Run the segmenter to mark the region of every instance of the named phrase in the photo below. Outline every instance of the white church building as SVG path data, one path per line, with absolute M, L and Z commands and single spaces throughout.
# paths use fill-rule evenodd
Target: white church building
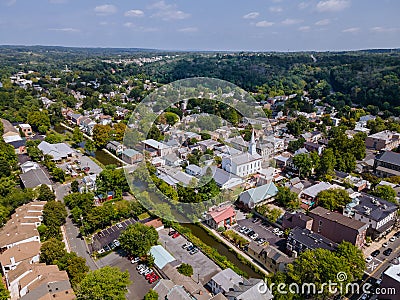
M 256 145 L 254 133 L 254 130 L 253 130 L 250 143 L 249 144 L 248 151 L 244 153 L 237 154 L 232 156 L 224 157 L 222 160 L 222 168 L 226 171 L 230 173 L 234 174 L 240 177 L 245 177 L 249 175 L 254 174 L 261 170 L 262 157 L 257 153 L 256 149 Z

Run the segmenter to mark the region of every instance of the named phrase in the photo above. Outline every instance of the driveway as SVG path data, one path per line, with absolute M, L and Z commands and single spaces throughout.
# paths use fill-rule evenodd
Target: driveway
M 126 299 L 139 300 L 143 300 L 144 296 L 150 289 L 154 288 L 158 281 L 150 285 L 143 275 L 140 275 L 136 269 L 137 264 L 133 264 L 127 259 L 126 254 L 121 250 L 116 251 L 118 252 L 113 252 L 97 261 L 99 267 L 110 266 L 117 267 L 123 271 L 129 270 L 128 271 L 130 275 L 131 284 L 128 288 L 128 292 L 126 295 Z
M 122 228 L 121 228 L 116 225 L 114 225 L 103 230 L 93 235 L 92 242 L 89 246 L 91 252 L 97 251 L 104 247 L 106 245 L 113 241 L 113 240 L 118 239 L 122 231 L 126 229 L 129 225 L 134 224 L 136 221 L 132 218 L 127 220 L 120 222 Z
M 167 249 L 174 257 L 178 261 L 189 264 L 193 267 L 193 275 L 192 277 L 194 281 L 199 282 L 204 286 L 211 278 L 213 276 L 222 269 L 218 266 L 210 259 L 204 254 L 200 251 L 193 255 L 190 255 L 188 251 L 182 248 L 182 244 L 183 245 L 189 241 L 181 235 L 175 239 L 168 235 L 169 229 L 164 229 L 159 231 L 159 237 L 161 241 L 161 245 Z
M 240 228 L 244 226 L 248 228 L 250 228 L 256 232 L 260 238 L 264 238 L 271 246 L 274 246 L 280 250 L 280 251 L 285 252 L 286 248 L 286 240 L 287 239 L 276 236 L 272 231 L 274 227 L 273 227 L 269 225 L 262 225 L 261 221 L 256 222 L 258 223 L 253 223 L 253 218 L 249 219 L 246 219 L 238 220 L 236 225 L 232 228 L 235 230 L 240 234 L 247 238 L 248 240 L 252 240 L 250 238 L 243 234 L 239 232 Z

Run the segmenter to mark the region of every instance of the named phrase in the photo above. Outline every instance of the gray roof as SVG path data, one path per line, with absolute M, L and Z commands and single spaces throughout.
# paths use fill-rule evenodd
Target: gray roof
M 124 155 L 128 157 L 132 157 L 138 154 L 139 154 L 141 153 L 133 149 L 126 149 L 121 153 Z
M 386 151 L 382 153 L 378 155 L 377 154 L 376 160 L 378 160 L 382 162 L 384 162 L 395 165 L 400 166 L 400 153 L 398 153 L 391 151 Z
M 318 195 L 319 192 L 329 189 L 331 186 L 332 185 L 326 182 L 320 182 L 307 188 L 303 190 L 303 194 L 305 194 L 314 198 Z
M 225 291 L 230 291 L 228 290 L 234 287 L 234 285 L 238 284 L 243 281 L 242 277 L 240 276 L 231 269 L 227 267 L 227 269 L 221 271 L 212 277 L 212 280 Z
M 260 283 L 264 280 L 260 279 L 250 278 L 251 279 L 246 279 L 241 283 L 238 284 L 234 286 L 233 291 L 230 291 L 224 294 L 229 298 L 233 298 L 239 300 L 269 300 L 273 299 L 273 296 L 269 290 L 268 288 L 265 293 L 260 293 L 259 288 Z
M 231 157 L 230 160 L 236 164 L 236 165 L 240 165 L 248 163 L 253 161 L 260 160 L 262 157 L 258 154 L 253 155 L 247 152 L 240 154 Z
M 186 170 L 190 170 L 191 172 L 200 174 L 202 172 L 202 168 L 201 168 L 198 166 L 194 164 L 189 164 L 186 168 Z
M 48 155 L 52 156 L 54 160 L 60 160 L 67 157 L 67 156 L 72 154 L 74 151 L 70 146 L 64 143 L 61 143 L 51 144 L 45 141 L 42 141 L 38 146 L 38 148 L 42 151 L 44 155 Z
M 353 207 L 354 210 L 370 219 L 377 221 L 381 221 L 394 212 L 397 211 L 397 205 L 393 203 L 387 201 L 380 198 L 374 197 L 364 193 L 359 197 L 356 198 L 359 200 L 358 205 Z M 367 209 L 365 208 L 369 208 L 370 213 L 367 215 L 366 213 Z
M 304 245 L 309 249 L 313 249 L 320 248 L 328 250 L 333 251 L 337 248 L 337 244 L 332 241 L 329 239 L 317 233 L 315 233 L 307 229 L 304 229 L 297 227 L 290 231 L 288 239 L 289 243 L 291 239 Z
M 43 184 L 47 185 L 51 185 L 52 184 L 50 180 L 43 170 L 41 169 L 34 169 L 19 175 L 22 182 L 25 188 L 35 188 Z
M 208 167 L 204 167 L 202 172 L 205 174 L 207 169 L 210 168 L 212 172 L 213 176 L 213 178 L 217 184 L 218 186 L 222 186 L 232 179 L 240 180 L 240 182 L 243 182 L 243 179 L 240 177 L 226 171 L 215 166 L 206 166 Z

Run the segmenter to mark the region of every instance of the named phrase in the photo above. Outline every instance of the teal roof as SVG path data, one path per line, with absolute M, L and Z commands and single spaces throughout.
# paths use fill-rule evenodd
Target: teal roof
M 278 193 L 278 189 L 277 188 L 273 182 L 269 184 L 263 185 L 243 192 L 240 196 L 240 201 L 241 201 L 246 204 L 247 204 L 251 203 L 256 204 L 266 199 L 274 196 Z
M 132 157 L 138 154 L 139 154 L 139 152 L 133 149 L 127 149 L 122 152 L 125 156 L 130 157 Z
M 167 264 L 171 262 L 175 261 L 175 259 L 165 248 L 160 245 L 156 245 L 156 246 L 151 247 L 150 252 L 153 257 L 154 257 L 155 261 L 155 265 L 160 269 L 161 269 Z

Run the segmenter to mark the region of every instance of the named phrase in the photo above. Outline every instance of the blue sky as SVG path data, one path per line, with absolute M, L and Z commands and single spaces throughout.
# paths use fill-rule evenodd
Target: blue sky
M 0 44 L 81 46 L 90 47 L 134 47 L 176 50 L 247 50 L 258 51 L 345 50 L 379 48 L 400 48 L 400 22 L 398 16 L 400 9 L 400 0 L 225 0 L 181 0 L 171 1 L 167 0 L 133 1 L 122 0 L 114 1 L 74 0 L 0 0 Z

